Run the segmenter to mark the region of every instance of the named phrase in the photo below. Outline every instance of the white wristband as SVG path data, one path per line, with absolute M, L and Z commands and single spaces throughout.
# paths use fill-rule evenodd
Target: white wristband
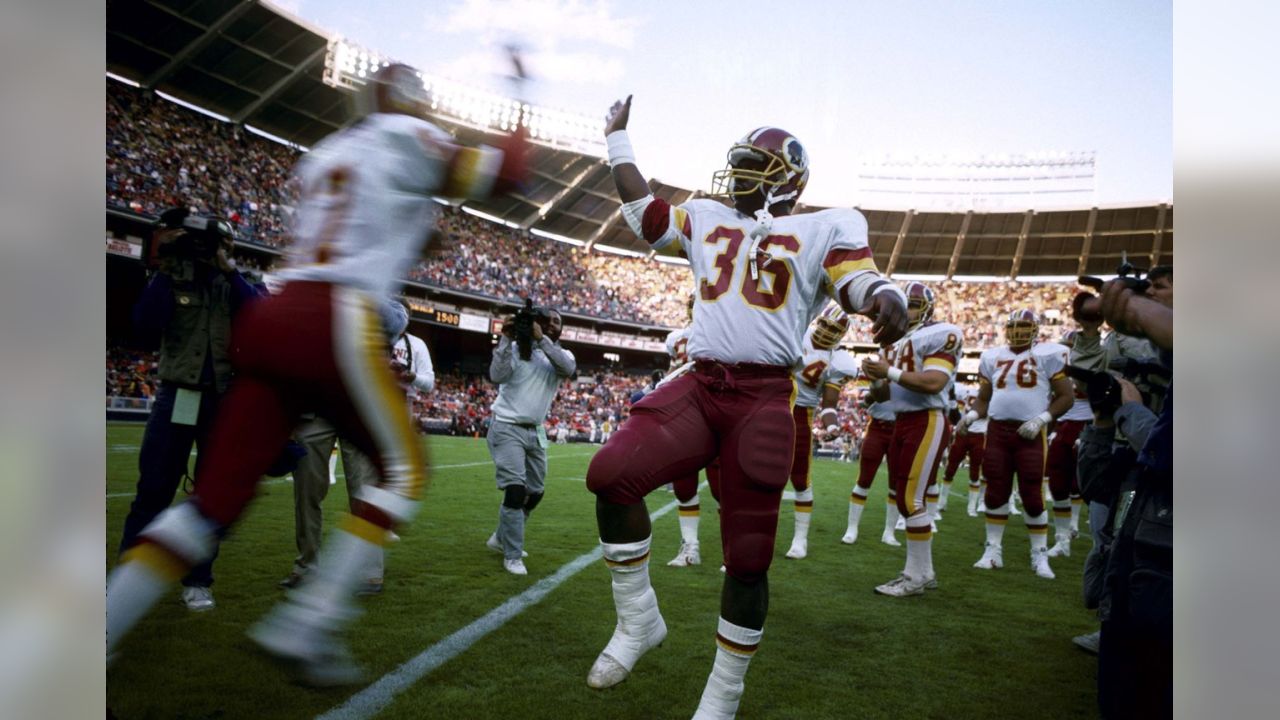
M 979 418 L 978 413 L 974 410 L 970 410 L 964 415 L 964 419 L 969 423 L 976 422 Z
M 900 383 L 902 375 L 904 374 L 902 369 L 897 367 L 890 367 L 887 372 L 887 377 L 890 382 Z
M 606 141 L 608 156 L 610 167 L 614 168 L 622 164 L 635 164 L 635 156 L 626 130 L 617 130 L 607 136 Z
M 1045 411 L 1040 414 L 1037 417 L 1042 423 L 1046 425 L 1054 419 L 1052 415 L 1049 411 Z

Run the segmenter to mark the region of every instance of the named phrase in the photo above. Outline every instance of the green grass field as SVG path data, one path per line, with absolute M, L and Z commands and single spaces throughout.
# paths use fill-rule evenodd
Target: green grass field
M 885 493 L 883 468 L 862 521 L 862 536 L 854 547 L 840 544 L 856 465 L 816 460 L 812 471 L 816 496 L 808 559 L 784 559 L 792 531 L 791 502 L 785 500 L 771 582 L 771 609 L 761 649 L 751 664 L 739 718 L 1094 718 L 1095 659 L 1071 645 L 1071 637 L 1097 628 L 1092 614 L 1081 605 L 1081 571 L 1089 541 L 1083 532 L 1071 558 L 1054 560 L 1055 581 L 1038 580 L 1029 569 L 1027 533 L 1017 517 L 1008 524 L 1003 571 L 973 570 L 984 541 L 982 520 L 965 516 L 963 498 L 954 497 L 933 544 L 940 589 L 921 597 L 890 599 L 871 590 L 900 572 L 906 550 L 879 544 Z M 712 663 L 721 578 L 717 520 L 709 492 L 703 489 L 702 566 L 683 570 L 665 566 L 680 544 L 676 512 L 655 521 L 652 578 L 670 632 L 665 644 L 644 657 L 627 683 L 603 692 L 587 688 L 585 674 L 612 632 L 615 619 L 606 567 L 596 560 L 532 606 L 396 696 L 377 718 L 620 719 L 690 718 Z M 349 633 L 354 652 L 374 681 L 595 547 L 594 501 L 583 480 L 594 445 L 551 446 L 546 498 L 527 525 L 528 578 L 510 576 L 483 543 L 495 525 L 499 500 L 483 440 L 433 437 L 427 440 L 436 470 L 420 517 L 388 551 L 385 593 L 362 602 L 366 611 Z M 175 590 L 134 630 L 107 676 L 107 704 L 118 718 L 295 718 L 316 716 L 342 704 L 363 687 L 319 691 L 297 686 L 245 639 L 245 630 L 283 594 L 275 585 L 290 570 L 294 549 L 291 485 L 279 481 L 265 485 L 243 521 L 224 544 L 215 567 L 217 609 L 198 615 L 185 610 Z M 122 424 L 107 426 L 107 559 L 111 566 L 132 493 L 142 426 Z M 326 499 L 327 528 L 346 505 L 346 491 L 340 482 Z M 660 490 L 648 497 L 651 512 L 674 500 Z

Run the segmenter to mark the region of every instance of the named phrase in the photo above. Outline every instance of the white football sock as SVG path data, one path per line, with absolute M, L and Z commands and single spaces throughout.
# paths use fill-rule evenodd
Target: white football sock
M 610 570 L 613 593 L 619 628 L 632 637 L 644 637 L 653 626 L 661 620 L 656 595 L 651 585 L 648 568 L 651 536 L 639 542 L 622 544 L 602 543 L 605 561 Z M 629 669 L 627 652 L 610 653 L 610 649 L 616 642 L 612 640 L 604 650 Z
M 805 490 L 797 492 L 795 496 L 795 531 L 793 545 L 797 543 L 806 544 L 811 520 L 813 496 L 812 487 Z
M 693 720 L 723 720 L 735 717 L 745 685 L 744 679 L 749 664 L 761 640 L 764 631 L 740 627 L 720 617 L 717 635 L 717 650 L 714 664 Z
M 866 491 L 856 485 L 851 494 L 848 512 L 848 528 L 855 531 L 860 522 L 860 518 L 865 506 L 867 498 Z
M 1002 546 L 1002 540 L 1008 516 L 1008 502 L 999 508 L 989 508 L 986 513 L 986 527 L 987 543 L 997 546 Z
M 1028 527 L 1031 549 L 1033 553 L 1037 550 L 1043 550 L 1047 548 L 1048 515 L 1047 511 L 1043 511 L 1038 515 L 1034 516 L 1028 515 L 1025 516 L 1025 522 Z
M 1079 529 L 1079 522 L 1083 501 L 1081 497 L 1077 495 L 1070 498 L 1071 505 L 1070 526 L 1070 530 L 1078 533 Z
M 700 517 L 700 508 L 699 497 L 696 495 L 687 502 L 677 501 L 678 520 L 682 541 L 687 544 L 698 545 L 698 532 Z
M 900 512 L 894 499 L 891 498 L 886 500 L 886 518 L 885 522 L 884 535 L 888 536 L 892 536 L 897 522 L 900 518 Z

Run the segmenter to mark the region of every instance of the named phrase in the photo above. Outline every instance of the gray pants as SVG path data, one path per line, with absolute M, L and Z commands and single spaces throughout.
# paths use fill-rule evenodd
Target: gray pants
M 540 441 L 536 428 L 526 428 L 494 420 L 491 425 L 486 438 L 496 470 L 496 483 L 499 490 L 505 491 L 508 486 L 524 486 L 527 498 L 540 497 L 543 492 L 547 465 L 546 452 Z M 500 508 L 498 527 L 496 535 L 503 548 L 504 557 L 513 560 L 522 558 L 525 521 L 531 507 L 509 507 L 504 503 Z
M 295 505 L 295 538 L 299 554 L 295 560 L 295 571 L 305 573 L 315 565 L 321 540 L 322 504 L 329 490 L 329 459 L 338 441 L 336 429 L 324 419 L 317 418 L 304 422 L 294 433 L 294 439 L 308 450 L 293 473 L 293 486 Z M 361 485 L 376 485 L 379 477 L 374 463 L 348 442 L 344 441 L 339 444 L 349 498 L 353 498 Z M 380 551 L 365 572 L 364 579 L 381 582 L 383 578 L 383 556 Z

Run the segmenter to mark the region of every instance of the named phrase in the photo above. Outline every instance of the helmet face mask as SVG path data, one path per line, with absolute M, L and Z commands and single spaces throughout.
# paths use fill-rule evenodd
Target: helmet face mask
M 1033 310 L 1023 309 L 1012 312 L 1005 323 L 1005 334 L 1007 343 L 1010 348 L 1023 348 L 1031 346 L 1038 336 L 1039 330 L 1039 321 Z
M 784 130 L 766 127 L 754 130 L 730 148 L 725 168 L 713 174 L 711 197 L 731 200 L 739 211 L 749 215 L 761 208 L 770 211 L 775 204 L 780 206 L 778 214 L 788 214 L 807 184 L 809 162 L 807 153 L 799 141 Z
M 850 317 L 837 305 L 831 304 L 814 321 L 810 341 L 815 348 L 827 350 L 836 348 L 844 337 L 850 327 Z

